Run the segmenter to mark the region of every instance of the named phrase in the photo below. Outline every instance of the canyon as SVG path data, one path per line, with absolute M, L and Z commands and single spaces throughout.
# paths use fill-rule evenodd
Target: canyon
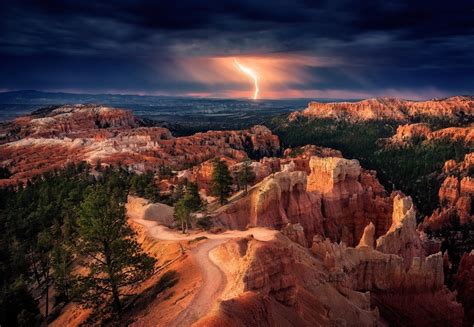
M 206 206 L 192 218 L 192 229 L 185 234 L 176 230 L 173 207 L 129 194 L 126 206 L 128 221 L 134 230 L 143 249 L 158 260 L 160 267 L 156 274 L 135 290 L 142 295 L 167 272 L 174 271 L 180 280 L 160 295 L 148 299 L 143 308 L 131 305 L 121 322 L 134 326 L 162 325 L 225 326 L 410 326 L 467 326 L 473 323 L 473 253 L 469 241 L 456 228 L 461 225 L 472 235 L 474 182 L 472 176 L 473 154 L 467 154 L 462 161 L 448 160 L 440 173 L 439 208 L 417 222 L 417 209 L 410 195 L 397 190 L 387 190 L 379 181 L 376 171 L 364 168 L 358 160 L 345 158 L 340 151 L 316 145 L 289 148 L 267 127 L 259 124 L 244 130 L 210 131 L 176 137 L 166 127 L 150 126 L 127 110 L 93 105 L 67 105 L 41 110 L 1 125 L 0 165 L 9 172 L 0 182 L 1 186 L 15 186 L 48 172 L 65 168 L 72 163 L 87 162 L 92 175 L 101 176 L 103 167 L 121 167 L 135 174 L 152 173 L 154 184 L 161 194 L 173 195 L 178 186 L 194 181 Z M 418 102 L 393 99 L 373 99 L 352 103 L 309 103 L 307 110 L 289 115 L 289 121 L 304 117 L 354 121 L 395 120 L 401 122 L 393 135 L 380 141 L 384 146 L 402 148 L 411 146 L 420 139 L 427 144 L 440 140 L 472 146 L 474 139 L 471 124 L 434 130 L 429 124 L 410 122 L 413 117 L 424 115 L 456 121 L 472 116 L 474 100 L 470 97 L 453 97 L 447 99 Z M 228 165 L 232 177 L 238 172 L 244 160 L 250 160 L 250 168 L 255 175 L 247 191 L 233 185 L 227 204 L 220 205 L 212 193 L 214 161 L 217 156 Z M 78 325 L 86 322 L 89 314 L 76 303 L 70 303 L 60 311 L 52 325 Z M 200 231 L 197 222 L 208 219 L 213 227 Z M 446 245 L 452 238 L 457 242 L 455 255 Z M 169 168 L 170 176 L 159 176 L 163 167 Z
M 272 156 L 280 151 L 279 139 L 263 126 L 255 126 L 248 130 L 236 131 L 212 131 L 204 133 L 198 133 L 188 137 L 173 137 L 168 129 L 160 127 L 138 127 L 139 122 L 129 111 L 89 105 L 59 107 L 38 118 L 34 115 L 19 118 L 5 128 L 4 135 L 13 141 L 0 145 L 0 164 L 11 172 L 9 179 L 0 180 L 0 185 L 14 185 L 19 181 L 23 181 L 50 170 L 63 168 L 69 163 L 84 161 L 94 165 L 123 165 L 140 172 L 157 171 L 160 166 L 171 166 L 177 169 L 182 169 L 188 165 L 195 165 L 220 155 L 240 161 L 249 155 Z

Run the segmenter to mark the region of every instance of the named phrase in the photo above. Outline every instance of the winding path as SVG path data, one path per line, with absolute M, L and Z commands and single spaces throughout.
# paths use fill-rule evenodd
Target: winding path
M 170 326 L 189 326 L 204 316 L 211 310 L 214 303 L 218 300 L 226 285 L 226 277 L 224 273 L 216 263 L 210 258 L 209 254 L 211 250 L 231 239 L 236 238 L 245 237 L 252 234 L 255 239 L 262 241 L 269 241 L 275 238 L 277 231 L 271 230 L 264 228 L 254 228 L 243 231 L 232 230 L 219 234 L 213 234 L 205 232 L 194 233 L 186 235 L 172 230 L 153 221 L 140 219 L 132 219 L 146 228 L 150 236 L 160 240 L 175 241 L 192 240 L 201 237 L 205 237 L 209 239 L 200 244 L 190 252 L 197 264 L 202 274 L 202 285 L 186 308 L 185 307 Z

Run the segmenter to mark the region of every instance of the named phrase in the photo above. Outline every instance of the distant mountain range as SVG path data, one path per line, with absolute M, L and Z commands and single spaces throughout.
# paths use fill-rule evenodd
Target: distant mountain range
M 161 99 L 171 99 L 179 97 L 157 96 L 125 95 L 119 94 L 95 94 L 55 92 L 47 92 L 32 90 L 22 90 L 20 91 L 0 92 L 0 104 L 49 104 L 92 103 L 90 102 L 97 103 L 112 104 L 125 103 L 146 104 Z

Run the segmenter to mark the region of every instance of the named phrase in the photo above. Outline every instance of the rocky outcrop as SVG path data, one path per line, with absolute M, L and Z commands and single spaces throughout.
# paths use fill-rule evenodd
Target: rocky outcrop
M 397 129 L 396 134 L 389 138 L 384 140 L 387 147 L 403 147 L 410 146 L 417 142 L 422 141 L 431 142 L 429 141 L 447 140 L 454 142 L 461 142 L 470 146 L 474 145 L 474 126 L 460 127 L 451 127 L 432 131 L 428 124 L 422 123 L 418 123 L 416 124 L 410 124 L 400 125 Z
M 302 227 L 298 224 L 288 224 L 282 227 L 282 234 L 278 234 L 270 242 L 263 242 L 250 238 L 229 241 L 212 251 L 211 257 L 225 272 L 229 282 L 224 291 L 218 308 L 199 322 L 199 326 L 216 326 L 235 323 L 270 326 L 279 324 L 284 325 L 312 326 L 317 325 L 369 326 L 382 325 L 387 322 L 399 326 L 413 325 L 420 326 L 442 325 L 462 326 L 463 308 L 456 300 L 455 295 L 444 286 L 443 257 L 440 251 L 432 254 L 425 250 L 426 234 L 416 232 L 415 212 L 411 198 L 396 194 L 393 198 L 393 208 L 389 226 L 384 234 L 375 239 L 376 227 L 372 221 L 366 225 L 357 247 L 352 247 L 319 234 L 315 235 L 310 249 L 300 246 L 306 242 L 301 239 Z M 357 162 L 335 163 L 329 160 L 325 163 L 327 179 L 342 182 L 349 176 L 356 176 Z M 470 276 L 465 274 L 471 270 L 465 263 L 463 270 L 463 285 L 468 285 Z M 328 184 L 322 179 L 321 184 L 328 189 Z M 286 171 L 286 178 L 292 175 Z M 335 170 L 328 167 L 340 167 Z
M 437 140 L 446 139 L 455 142 L 459 141 L 471 146 L 474 145 L 474 129 L 473 125 L 468 127 L 451 127 L 438 130 L 434 131 L 428 135 L 428 140 Z
M 311 157 L 308 164 L 310 172 L 309 177 L 305 171 L 295 170 L 295 165 L 286 167 L 287 169 L 269 176 L 249 190 L 249 196 L 236 199 L 216 212 L 215 217 L 216 222 L 230 228 L 237 228 L 242 229 L 248 226 L 262 226 L 280 229 L 289 223 L 294 224 L 298 223 L 303 227 L 307 240 L 311 241 L 313 236 L 317 234 L 325 235 L 336 241 L 343 240 L 347 245 L 355 246 L 362 235 L 365 226 L 371 222 L 374 224 L 376 237 L 385 233 L 390 225 L 390 220 L 392 201 L 385 193 L 384 189 L 376 179 L 373 172 L 363 171 L 357 161 L 333 157 L 323 158 Z
M 450 98 L 425 101 L 412 101 L 399 99 L 389 98 L 369 99 L 356 102 L 346 102 L 330 103 L 310 102 L 307 108 L 300 112 L 295 112 L 290 115 L 289 119 L 294 120 L 301 116 L 313 118 L 327 118 L 341 120 L 346 120 L 354 122 L 359 121 L 382 120 L 408 121 L 414 117 L 424 116 L 448 119 L 455 121 L 463 121 L 466 117 L 470 117 L 474 116 L 474 97 L 455 96 Z
M 93 130 L 108 128 L 133 128 L 138 126 L 138 121 L 133 115 L 131 111 L 89 104 L 84 105 L 66 105 L 51 110 L 43 111 L 38 111 L 29 116 L 26 116 L 15 119 L 14 125 L 17 130 L 17 135 L 21 138 L 28 137 L 42 137 L 46 138 L 53 137 L 69 136 L 83 132 L 89 132 Z
M 411 197 L 404 197 L 397 194 L 393 200 L 393 206 L 392 223 L 386 234 L 378 238 L 376 242 L 376 249 L 381 252 L 391 254 L 395 254 L 403 257 L 405 266 L 408 267 L 412 265 L 413 258 L 417 257 L 423 259 L 425 254 L 417 231 L 416 230 L 416 214 Z
M 290 223 L 281 229 L 282 234 L 289 238 L 292 241 L 304 247 L 308 247 L 308 243 L 304 232 L 304 228 L 299 223 L 293 224 Z
M 164 225 L 170 227 L 174 226 L 174 211 L 173 207 L 160 203 L 151 203 L 146 199 L 129 195 L 127 199 L 126 208 L 127 216 L 134 220 L 147 220 L 154 221 L 161 225 Z
M 303 227 L 306 234 L 311 235 L 323 232 L 322 227 L 321 201 L 320 197 L 316 194 L 306 192 L 307 176 L 305 172 L 299 171 L 284 171 L 273 174 L 251 188 L 248 195 L 237 200 L 221 208 L 216 214 L 215 218 L 216 222 L 233 229 L 244 229 L 250 226 L 258 226 L 269 227 L 279 229 L 290 223 L 294 224 L 299 223 Z
M 349 160 L 341 158 L 324 158 L 312 157 L 310 161 L 311 172 L 308 178 L 308 192 L 319 194 L 322 199 L 322 213 L 325 218 L 324 223 L 325 235 L 336 241 L 342 241 L 351 246 L 355 246 L 363 234 L 363 230 L 371 221 L 374 225 L 376 238 L 385 233 L 390 223 L 391 201 L 386 195 L 384 189 L 376 179 L 374 173 L 363 171 L 357 160 Z
M 175 169 L 181 169 L 204 162 L 217 156 L 221 156 L 240 161 L 250 156 L 270 156 L 280 152 L 279 138 L 272 134 L 270 130 L 263 126 L 255 126 L 247 130 L 235 131 L 211 131 L 184 137 L 173 137 L 168 129 L 160 127 L 136 127 L 137 123 L 128 111 L 103 107 L 79 105 L 61 107 L 53 110 L 44 117 L 35 118 L 31 116 L 19 118 L 15 123 L 20 131 L 21 139 L 0 146 L 0 165 L 9 169 L 12 174 L 9 180 L 1 180 L 1 185 L 13 184 L 52 169 L 59 169 L 70 163 L 86 161 L 94 165 L 98 162 L 107 165 L 122 165 L 136 171 L 158 171 L 161 165 L 169 166 Z
M 373 249 L 374 248 L 375 240 L 375 227 L 371 221 L 364 229 L 363 235 L 362 236 L 357 247 L 357 248 L 361 248 L 366 247 Z
M 428 326 L 434 324 L 456 326 L 461 326 L 464 309 L 455 301 L 454 295 L 444 286 L 443 259 L 441 252 L 427 256 L 422 244 L 422 240 L 415 229 L 415 216 L 411 198 L 398 195 L 394 198 L 392 225 L 385 235 L 377 238 L 375 250 L 373 244 L 374 226 L 369 224 L 366 228 L 357 248 L 348 247 L 343 243 L 334 243 L 320 236 L 315 236 L 311 249 L 315 256 L 321 260 L 330 273 L 330 280 L 357 291 L 371 291 L 371 303 L 378 307 L 385 320 L 397 325 L 407 325 Z M 447 311 L 441 308 L 450 308 Z
M 444 166 L 443 171 L 445 178 L 438 192 L 439 200 L 439 207 L 433 212 L 431 216 L 425 218 L 420 227 L 426 231 L 438 231 L 442 228 L 451 226 L 454 223 L 463 225 L 474 222 L 474 204 L 473 200 L 474 194 L 474 180 L 471 175 L 471 172 L 474 167 L 474 154 L 472 153 L 466 155 L 463 161 L 459 163 L 453 160 L 447 161 Z
M 335 157 L 342 158 L 342 155 L 340 151 L 328 148 L 311 145 L 306 145 L 301 147 L 295 148 L 289 148 L 284 151 L 283 157 L 281 161 L 282 165 L 293 165 L 293 169 L 296 170 L 306 171 L 309 175 L 311 171 L 309 165 L 310 160 L 313 156 L 325 158 L 328 157 Z
M 228 284 L 222 295 L 222 299 L 216 311 L 211 313 L 197 324 L 201 326 L 244 325 L 255 326 L 343 326 L 375 326 L 379 318 L 378 309 L 370 308 L 370 296 L 366 293 L 361 293 L 328 281 L 328 275 L 318 259 L 307 250 L 291 242 L 286 237 L 279 236 L 272 242 L 261 242 L 251 238 L 230 241 L 213 250 L 211 255 L 225 271 Z
M 470 253 L 466 253 L 463 255 L 459 265 L 458 271 L 455 277 L 454 289 L 458 292 L 458 300 L 463 304 L 465 313 L 464 326 L 472 326 L 474 323 L 474 249 Z

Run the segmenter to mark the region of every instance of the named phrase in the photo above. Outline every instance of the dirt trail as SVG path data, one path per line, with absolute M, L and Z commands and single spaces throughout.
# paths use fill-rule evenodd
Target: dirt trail
M 209 253 L 212 249 L 225 242 L 227 239 L 214 239 L 206 242 L 197 248 L 193 249 L 192 253 L 202 274 L 202 285 L 187 307 L 182 311 L 171 325 L 176 327 L 185 326 L 189 326 L 209 312 L 215 302 L 219 297 L 221 293 L 224 289 L 226 284 L 226 278 L 224 272 L 209 258 Z
M 269 241 L 275 238 L 277 231 L 271 230 L 264 228 L 254 228 L 244 231 L 233 230 L 218 234 L 213 234 L 205 232 L 200 232 L 188 234 L 183 234 L 172 230 L 164 226 L 160 225 L 155 221 L 138 219 L 133 220 L 146 228 L 150 236 L 160 240 L 176 241 L 191 240 L 201 237 L 207 237 L 208 239 L 199 245 L 190 252 L 197 264 L 202 274 L 202 285 L 189 304 L 178 316 L 170 326 L 190 326 L 210 311 L 215 303 L 219 298 L 226 285 L 226 277 L 224 273 L 214 261 L 210 258 L 209 254 L 211 250 L 230 239 L 244 237 L 251 235 L 256 239 L 262 241 Z

